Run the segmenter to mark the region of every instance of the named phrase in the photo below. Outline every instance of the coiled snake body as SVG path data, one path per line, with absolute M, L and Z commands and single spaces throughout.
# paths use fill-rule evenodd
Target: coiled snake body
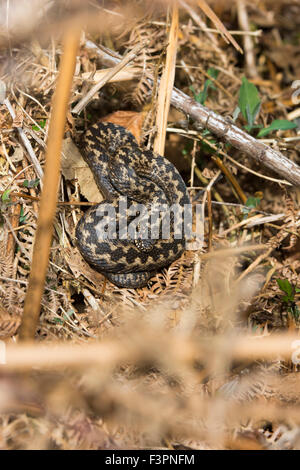
M 172 214 L 169 218 L 170 222 L 170 233 L 168 238 L 161 238 L 164 214 L 157 216 L 156 220 L 159 231 L 158 237 L 134 237 L 127 234 L 126 238 L 119 237 L 124 215 L 120 210 L 120 204 L 126 202 L 130 209 L 126 214 L 131 221 L 134 213 L 136 218 L 142 207 L 150 208 L 157 204 L 169 207 L 175 204 L 183 210 L 185 204 L 191 204 L 185 184 L 176 168 L 167 159 L 148 150 L 140 149 L 133 135 L 123 127 L 110 123 L 99 122 L 90 127 L 84 135 L 82 146 L 83 155 L 93 173 L 97 186 L 106 199 L 98 205 L 91 208 L 85 213 L 78 223 L 76 229 L 77 244 L 82 255 L 92 267 L 103 274 L 112 282 L 120 287 L 135 288 L 145 286 L 154 273 L 179 258 L 185 247 L 184 233 L 179 239 L 175 234 L 177 223 Z M 112 227 L 113 236 L 99 237 L 99 224 L 104 224 L 108 227 Z M 112 220 L 113 215 L 102 210 L 107 208 L 108 202 L 114 211 L 116 219 Z

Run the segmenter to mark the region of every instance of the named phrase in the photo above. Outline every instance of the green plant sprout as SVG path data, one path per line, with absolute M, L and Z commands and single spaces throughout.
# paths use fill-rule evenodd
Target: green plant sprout
M 300 288 L 295 287 L 286 279 L 276 279 L 276 281 L 280 289 L 285 295 L 283 295 L 281 299 L 288 307 L 288 311 L 296 321 L 300 318 L 300 311 L 298 307 L 295 302 L 295 295 L 296 293 L 300 293 Z

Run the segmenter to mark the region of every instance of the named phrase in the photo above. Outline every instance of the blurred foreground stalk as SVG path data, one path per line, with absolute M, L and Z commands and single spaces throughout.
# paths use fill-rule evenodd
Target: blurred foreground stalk
M 40 307 L 48 264 L 51 243 L 53 231 L 53 221 L 56 209 L 59 178 L 60 172 L 60 162 L 61 150 L 70 93 L 75 68 L 76 56 L 78 49 L 80 33 L 76 28 L 70 29 L 66 31 L 63 41 L 63 52 L 61 60 L 56 90 L 54 97 L 49 129 L 43 185 L 40 204 L 37 228 L 34 246 L 31 270 L 28 287 L 25 300 L 23 318 L 19 336 L 20 340 L 33 340 L 40 312 Z

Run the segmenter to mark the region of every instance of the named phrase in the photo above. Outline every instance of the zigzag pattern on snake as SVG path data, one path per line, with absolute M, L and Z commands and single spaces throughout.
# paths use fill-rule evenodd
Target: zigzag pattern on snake
M 118 205 L 127 198 L 127 206 L 133 209 L 130 220 L 138 215 L 141 203 L 148 208 L 156 204 L 171 206 L 175 204 L 183 209 L 185 204 L 190 204 L 188 193 L 184 182 L 174 165 L 165 158 L 149 150 L 145 150 L 139 147 L 133 135 L 123 127 L 112 123 L 98 122 L 90 127 L 86 132 L 81 145 L 84 158 L 93 172 L 96 183 L 105 200 L 98 205 L 87 210 L 78 223 L 76 229 L 77 245 L 84 259 L 95 269 L 103 274 L 118 287 L 135 288 L 145 286 L 151 277 L 160 269 L 167 266 L 180 257 L 185 247 L 185 239 L 183 234 L 179 239 L 174 236 L 177 221 L 171 215 L 170 230 L 170 236 L 166 239 L 161 239 L 163 214 L 158 217 L 156 221 L 159 227 L 159 237 L 145 239 L 137 235 L 134 239 L 128 235 L 126 239 L 121 239 L 119 231 L 123 220 Z M 113 232 L 115 236 L 99 238 L 99 225 L 104 223 L 109 227 L 113 227 Z M 111 215 L 102 211 L 108 202 L 115 211 L 117 220 L 111 220 Z

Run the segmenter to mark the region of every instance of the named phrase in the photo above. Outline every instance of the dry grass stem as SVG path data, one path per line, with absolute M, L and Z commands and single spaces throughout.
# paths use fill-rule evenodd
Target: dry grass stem
M 175 3 L 172 9 L 172 16 L 167 49 L 165 66 L 161 78 L 158 94 L 156 120 L 157 133 L 153 148 L 159 154 L 164 155 L 165 149 L 166 132 L 169 113 L 171 96 L 174 83 L 175 75 L 176 59 L 178 36 L 178 30 L 179 26 L 178 24 L 179 16 L 177 3 Z
M 31 270 L 24 308 L 23 318 L 20 330 L 20 340 L 33 340 L 40 311 L 40 306 L 49 258 L 53 227 L 53 221 L 56 208 L 58 187 L 60 172 L 60 156 L 65 122 L 73 76 L 75 68 L 76 57 L 79 41 L 79 32 L 70 30 L 66 32 L 63 44 L 64 48 L 53 106 L 48 138 L 48 143 L 46 156 L 45 177 L 43 182 L 44 186 L 41 197 L 38 222 L 34 247 Z

